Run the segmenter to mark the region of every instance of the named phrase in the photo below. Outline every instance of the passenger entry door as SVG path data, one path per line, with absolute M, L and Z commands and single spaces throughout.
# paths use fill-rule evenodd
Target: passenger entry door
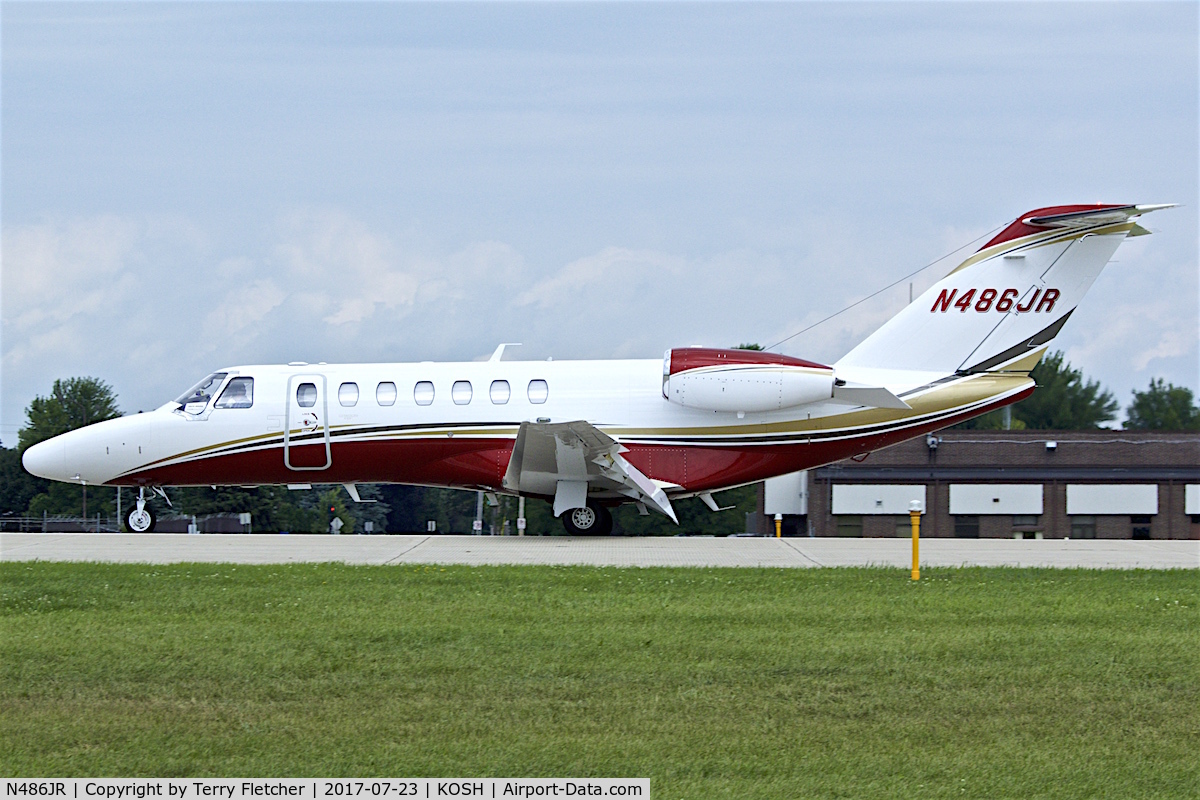
M 331 454 L 327 388 L 326 377 L 320 374 L 299 374 L 290 376 L 287 387 L 287 400 L 284 427 L 284 461 L 288 469 L 299 471 L 315 471 L 330 468 L 332 461 Z

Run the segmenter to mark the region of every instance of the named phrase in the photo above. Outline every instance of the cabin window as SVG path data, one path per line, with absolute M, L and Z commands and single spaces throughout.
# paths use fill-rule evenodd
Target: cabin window
M 397 395 L 397 391 L 395 383 L 391 382 L 381 382 L 377 385 L 376 396 L 378 405 L 383 406 L 391 406 L 395 403 Z
M 220 372 L 208 376 L 183 395 L 176 400 L 187 414 L 199 414 L 205 410 L 213 395 L 229 373 Z
M 313 407 L 316 403 L 317 399 L 317 390 L 316 385 L 310 382 L 300 384 L 297 388 L 296 397 L 297 403 L 300 407 L 307 408 Z
M 253 377 L 237 377 L 232 379 L 221 394 L 215 405 L 216 408 L 251 408 L 253 403 Z
M 506 404 L 510 398 L 511 392 L 509 383 L 505 380 L 496 380 L 491 383 L 489 391 L 490 400 L 494 404 Z
M 356 405 L 359 397 L 359 389 L 357 384 L 353 382 L 346 382 L 339 385 L 338 395 L 338 399 L 341 406 L 348 407 L 352 407 Z
M 546 402 L 548 398 L 548 386 L 547 381 L 540 379 L 536 379 L 529 382 L 527 391 L 529 402 L 535 404 L 542 404 Z
M 433 403 L 435 395 L 435 391 L 433 383 L 429 381 L 419 381 L 414 388 L 414 399 L 417 405 L 423 406 L 427 406 Z
M 464 405 L 469 404 L 472 398 L 473 391 L 471 383 L 465 380 L 455 381 L 452 387 L 451 396 L 454 403 L 458 405 Z

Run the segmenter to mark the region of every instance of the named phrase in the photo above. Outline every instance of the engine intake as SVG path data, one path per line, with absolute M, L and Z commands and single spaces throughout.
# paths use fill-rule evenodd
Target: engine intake
M 780 354 L 749 350 L 703 348 L 676 348 L 665 352 L 663 369 L 663 397 L 669 401 L 686 407 L 723 412 L 767 412 L 827 400 L 832 398 L 835 380 L 832 367 Z

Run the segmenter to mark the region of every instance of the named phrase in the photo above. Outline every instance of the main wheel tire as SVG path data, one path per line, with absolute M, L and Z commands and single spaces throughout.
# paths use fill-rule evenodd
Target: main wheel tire
M 606 507 L 598 504 L 589 502 L 586 507 L 569 510 L 562 515 L 562 522 L 569 535 L 578 536 L 606 536 L 611 534 L 613 525 L 612 515 Z
M 155 529 L 156 517 L 153 511 L 149 508 L 145 508 L 140 512 L 136 506 L 131 509 L 126 518 L 126 526 L 128 531 L 138 533 L 151 532 Z

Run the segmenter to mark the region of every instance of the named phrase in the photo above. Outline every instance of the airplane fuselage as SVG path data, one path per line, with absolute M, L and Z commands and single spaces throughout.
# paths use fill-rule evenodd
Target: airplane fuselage
M 674 495 L 718 490 L 837 460 L 943 427 L 957 415 L 979 414 L 982 407 L 1014 402 L 1032 387 L 1026 377 L 983 376 L 959 379 L 955 388 L 942 383 L 907 394 L 913 410 L 867 409 L 830 401 L 765 413 L 716 412 L 683 407 L 663 397 L 663 361 L 655 360 L 441 362 L 437 363 L 261 365 L 226 368 L 204 405 L 173 402 L 153 411 L 90 426 L 60 438 L 56 452 L 38 455 L 42 471 L 61 463 L 62 479 L 93 484 L 136 486 L 240 485 L 316 483 L 408 483 L 500 491 L 520 424 L 586 420 L 627 448 L 625 458 Z M 249 407 L 220 407 L 222 394 L 236 378 L 253 378 Z M 555 489 L 549 485 L 520 494 L 551 495 Z

